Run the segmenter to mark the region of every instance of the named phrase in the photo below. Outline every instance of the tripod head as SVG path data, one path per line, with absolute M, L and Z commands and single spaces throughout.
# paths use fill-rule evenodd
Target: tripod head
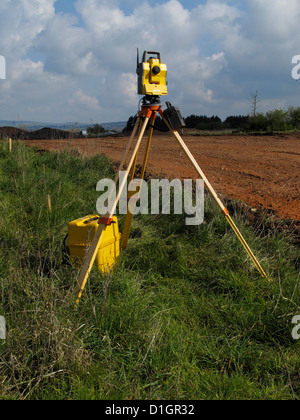
M 137 64 L 138 86 L 138 95 L 146 95 L 147 98 L 152 97 L 157 97 L 168 94 L 166 77 L 167 75 L 167 68 L 166 64 L 161 63 L 161 55 L 159 52 L 151 51 L 144 51 L 143 58 L 141 64 L 139 61 L 139 50 L 137 50 Z M 152 99 L 155 103 L 157 100 Z

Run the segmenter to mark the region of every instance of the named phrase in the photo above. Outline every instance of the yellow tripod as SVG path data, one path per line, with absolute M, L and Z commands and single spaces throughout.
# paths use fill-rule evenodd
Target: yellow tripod
M 140 146 L 149 122 L 150 124 L 147 144 L 143 160 L 141 175 L 141 180 L 143 179 L 145 172 L 152 139 L 154 123 L 158 112 L 169 129 L 183 150 L 210 193 L 216 202 L 218 206 L 260 273 L 262 277 L 267 278 L 266 274 L 262 267 L 231 217 L 227 209 L 220 199 L 198 164 L 192 154 L 179 134 L 178 131 L 174 130 L 165 115 L 160 104 L 147 104 L 145 100 L 140 112 L 123 157 L 121 161 L 119 170 L 116 175 L 114 184 L 115 188 L 119 179 L 119 174 L 122 170 L 125 163 L 133 142 L 138 132 L 138 136 L 130 159 L 126 171 L 126 175 L 120 184 L 118 193 L 109 214 L 101 218 L 102 222 L 95 234 L 92 242 L 85 259 L 80 273 L 75 291 L 78 295 L 76 304 L 78 304 L 81 297 L 101 243 L 101 236 L 106 223 L 103 220 L 111 221 L 115 212 L 123 190 L 124 190 L 128 175 L 131 170 L 131 180 L 133 180 Z M 128 211 L 125 219 L 121 241 L 121 248 L 125 249 L 127 245 L 133 218 L 133 214 Z

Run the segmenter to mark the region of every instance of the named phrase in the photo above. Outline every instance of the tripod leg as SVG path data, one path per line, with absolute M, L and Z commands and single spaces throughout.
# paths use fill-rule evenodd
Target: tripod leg
M 255 265 L 259 272 L 260 272 L 261 276 L 267 278 L 267 276 L 265 272 L 261 266 L 259 262 L 253 253 L 251 249 L 239 230 L 229 214 L 225 216 L 228 222 L 232 228 L 243 246 Z
M 126 175 L 123 179 L 118 192 L 117 197 L 110 214 L 108 217 L 111 218 L 113 215 L 115 211 L 122 192 L 124 188 L 127 181 L 127 178 L 129 174 L 131 169 L 142 140 L 150 118 L 146 117 L 139 135 L 137 142 L 126 171 Z
M 195 159 L 185 143 L 177 131 L 173 130 L 164 116 L 162 111 L 160 113 L 166 124 L 177 140 L 197 172 L 204 181 L 205 185 L 215 200 L 224 215 L 225 215 L 226 219 L 232 228 L 246 251 L 252 260 L 262 277 L 268 278 L 266 274 L 244 238 L 239 230 L 230 216 L 228 211 L 218 196 L 210 183 L 203 172 Z
M 100 225 L 94 235 L 93 241 L 89 249 L 83 264 L 77 284 L 75 289 L 75 293 L 77 294 L 76 306 L 78 305 L 88 279 L 88 276 L 91 270 L 100 246 L 100 242 L 101 236 L 105 225 Z
M 119 166 L 119 168 L 116 174 L 115 181 L 114 179 L 114 183 L 116 186 L 119 179 L 120 170 L 121 172 L 122 170 L 127 157 L 134 138 L 137 132 L 138 128 L 142 126 L 142 121 L 140 117 L 137 120 L 132 133 L 129 140 L 125 151 Z
M 81 297 L 91 270 L 98 252 L 100 246 L 102 233 L 105 225 L 99 225 L 85 259 L 81 270 L 79 276 L 75 292 L 79 294 L 76 302 L 76 306 L 77 306 Z M 144 122 L 136 144 L 133 154 L 131 158 L 126 172 L 128 176 L 134 160 L 136 154 L 140 146 L 146 128 L 149 121 L 149 117 L 146 117 Z M 127 178 L 128 177 L 124 177 L 121 184 L 115 201 L 111 209 L 109 214 L 105 215 L 109 218 L 112 218 L 114 214 L 119 200 L 123 189 L 124 189 Z
M 110 202 L 112 195 L 119 179 L 120 173 L 122 170 L 128 154 L 134 138 L 136 134 L 137 130 L 140 125 L 141 128 L 142 122 L 140 117 L 139 117 L 136 122 L 135 126 L 129 140 L 125 151 L 120 164 L 114 180 L 114 186 L 110 192 L 108 197 L 107 202 Z
M 132 223 L 134 214 L 130 212 L 128 208 L 127 209 L 127 213 L 125 219 L 122 233 L 121 246 L 122 249 L 126 249 L 130 233 Z M 156 112 L 154 112 L 152 116 L 150 122 L 150 126 L 151 124 L 149 131 L 148 140 L 144 157 L 143 164 L 141 172 L 141 180 L 143 180 L 147 164 L 150 148 L 153 132 L 153 125 L 155 121 L 156 116 Z M 133 180 L 134 176 L 134 169 L 132 172 L 131 180 Z M 141 188 L 141 184 L 140 182 L 139 188 Z
M 142 124 L 141 125 L 142 121 L 140 117 L 137 120 L 134 128 L 130 138 L 126 149 L 121 161 L 118 173 L 117 174 L 115 181 L 115 185 L 117 183 L 118 179 L 119 172 L 122 170 L 128 154 L 133 140 L 137 132 L 137 130 L 140 125 L 141 128 Z
M 144 177 L 149 155 L 152 138 L 153 133 L 154 129 L 153 126 L 155 122 L 156 116 L 156 112 L 155 112 L 152 117 L 150 122 L 151 126 L 149 130 L 149 133 L 148 140 L 144 157 L 142 169 L 141 174 L 141 179 L 145 178 Z

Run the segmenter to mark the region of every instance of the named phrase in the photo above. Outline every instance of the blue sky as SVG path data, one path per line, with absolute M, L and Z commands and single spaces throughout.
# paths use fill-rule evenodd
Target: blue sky
M 18 119 L 48 122 L 105 122 L 126 120 L 136 113 L 139 99 L 136 86 L 136 47 L 141 51 L 153 49 L 161 51 L 163 60 L 168 65 L 168 97 L 164 98 L 180 108 L 183 115 L 217 115 L 224 119 L 230 115 L 248 114 L 250 110 L 250 94 L 258 90 L 260 101 L 259 111 L 264 112 L 270 109 L 299 105 L 299 85 L 291 76 L 293 56 L 300 54 L 300 4 L 299 0 L 208 0 L 167 0 L 163 1 L 129 0 L 1 0 L 0 27 L 0 54 L 7 59 L 6 80 L 0 80 L 0 119 L 14 120 Z

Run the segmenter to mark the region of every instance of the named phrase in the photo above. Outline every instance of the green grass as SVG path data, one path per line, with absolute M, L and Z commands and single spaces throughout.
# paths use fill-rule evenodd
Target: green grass
M 248 224 L 237 207 L 233 217 L 272 281 L 269 283 L 261 278 L 225 220 L 210 198 L 206 196 L 205 223 L 197 227 L 185 227 L 184 216 L 139 216 L 134 219 L 129 245 L 112 275 L 101 275 L 93 269 L 79 307 L 75 310 L 73 289 L 79 273 L 68 261 L 62 250 L 69 221 L 94 212 L 97 198 L 96 185 L 100 178 L 114 177 L 111 162 L 101 155 L 83 159 L 76 153 L 39 153 L 16 142 L 10 155 L 7 144 L 0 143 L 0 238 L 0 315 L 6 316 L 8 340 L 0 341 L 0 399 L 25 400 L 50 399 L 266 399 L 300 399 L 300 343 L 292 338 L 292 317 L 300 314 L 299 285 L 299 247 L 293 246 L 283 234 L 273 233 L 260 234 Z M 50 215 L 47 205 L 47 194 L 51 195 L 52 211 Z

